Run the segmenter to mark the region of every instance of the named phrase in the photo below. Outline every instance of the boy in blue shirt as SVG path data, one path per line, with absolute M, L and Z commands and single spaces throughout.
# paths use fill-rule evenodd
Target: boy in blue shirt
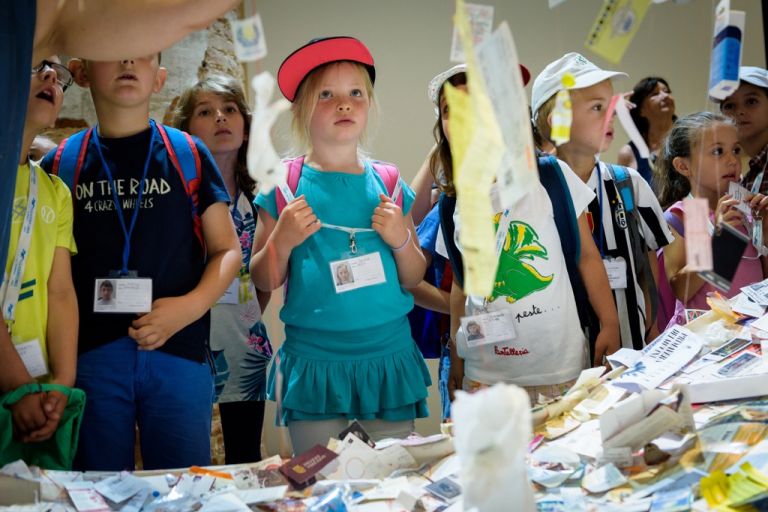
M 211 155 L 198 139 L 193 144 L 200 162 L 196 213 L 201 222 L 201 232 L 195 232 L 195 216 L 190 215 L 191 198 L 174 155 L 170 155 L 164 140 L 170 128 L 159 127 L 149 119 L 150 96 L 162 89 L 167 75 L 156 53 L 145 57 L 108 62 L 74 60 L 69 64 L 78 85 L 90 88 L 99 123 L 86 140 L 87 150 L 71 185 L 74 202 L 74 234 L 80 252 L 73 260 L 73 276 L 80 306 L 80 328 L 77 384 L 88 396 L 75 466 L 83 470 L 117 470 L 134 468 L 134 427 L 138 423 L 145 470 L 210 464 L 210 430 L 213 381 L 208 361 L 209 309 L 222 294 L 240 269 L 241 251 L 228 211 L 229 195 Z M 122 287 L 139 283 L 131 278 L 151 279 L 151 289 L 140 288 L 145 297 L 151 294 L 151 312 L 136 315 L 120 300 Z M 116 290 L 117 305 L 102 312 L 94 297 L 103 278 L 109 278 Z M 61 170 L 53 152 L 44 159 L 43 168 Z

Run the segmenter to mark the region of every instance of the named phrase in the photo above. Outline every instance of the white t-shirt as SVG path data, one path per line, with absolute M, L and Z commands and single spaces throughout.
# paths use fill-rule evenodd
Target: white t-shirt
M 488 301 L 483 297 L 468 297 L 465 307 L 466 316 L 505 310 L 513 315 L 516 337 L 506 342 L 492 343 L 469 348 L 461 327 L 456 338 L 458 355 L 465 360 L 465 375 L 470 379 L 486 384 L 505 382 L 526 386 L 563 383 L 576 378 L 585 366 L 587 350 L 586 339 L 581 327 L 550 199 L 544 187 L 537 182 L 535 188 L 518 202 L 511 210 L 507 249 L 502 251 L 493 300 Z M 576 216 L 581 215 L 595 196 L 564 162 L 559 162 L 572 196 Z M 495 212 L 501 211 L 497 188 L 494 184 L 491 193 L 492 207 Z M 457 210 L 454 215 L 456 244 L 459 248 L 460 221 Z M 505 284 L 504 275 L 511 277 Z

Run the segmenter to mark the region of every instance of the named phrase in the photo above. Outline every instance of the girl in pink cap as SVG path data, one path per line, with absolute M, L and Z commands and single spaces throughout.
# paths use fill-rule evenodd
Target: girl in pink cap
M 288 160 L 288 184 L 256 197 L 259 216 L 250 271 L 257 288 L 268 292 L 287 282 L 288 293 L 280 315 L 285 325 L 286 340 L 277 355 L 269 379 L 269 393 L 278 403 L 280 420 L 288 425 L 295 453 L 300 453 L 337 435 L 347 427 L 349 420 L 358 419 L 374 439 L 407 436 L 413 429 L 414 418 L 427 416 L 426 398 L 430 377 L 422 357 L 411 336 L 407 315 L 414 302 L 406 288 L 416 286 L 423 277 L 426 263 L 417 242 L 410 210 L 415 195 L 402 181 L 393 165 L 362 158 L 361 147 L 365 139 L 369 112 L 375 103 L 373 95 L 374 67 L 370 51 L 359 41 L 348 36 L 314 40 L 291 54 L 282 64 L 278 73 L 278 86 L 292 103 L 294 141 L 300 157 Z M 340 281 L 334 277 L 341 266 L 349 269 L 350 278 Z

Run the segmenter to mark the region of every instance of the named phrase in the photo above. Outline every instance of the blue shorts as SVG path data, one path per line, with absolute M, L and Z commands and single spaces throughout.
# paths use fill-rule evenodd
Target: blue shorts
M 134 469 L 135 425 L 139 427 L 142 459 L 144 469 L 176 468 L 210 464 L 210 439 L 213 392 L 213 378 L 210 366 L 159 351 L 140 351 L 132 338 L 124 337 L 81 354 L 78 359 L 76 386 L 86 392 L 86 402 L 75 466 L 79 470 L 96 470 L 113 471 Z

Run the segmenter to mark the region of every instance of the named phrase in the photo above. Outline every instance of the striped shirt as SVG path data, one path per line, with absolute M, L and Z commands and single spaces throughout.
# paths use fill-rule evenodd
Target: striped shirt
M 626 262 L 626 289 L 614 289 L 613 294 L 618 312 L 620 324 L 622 347 L 640 349 L 645 345 L 646 306 L 643 291 L 638 281 L 641 269 L 634 260 L 624 206 L 620 198 L 608 167 L 605 163 L 599 162 L 601 180 L 601 198 L 597 198 L 598 185 L 596 167 L 587 182 L 587 186 L 596 193 L 596 197 L 589 205 L 587 215 L 590 228 L 603 259 L 620 258 Z M 629 169 L 635 200 L 640 218 L 639 233 L 643 240 L 644 252 L 654 251 L 672 242 L 673 237 L 663 216 L 663 211 L 651 188 L 635 169 Z M 599 218 L 602 223 L 602 230 L 599 222 Z M 600 213 L 602 204 L 602 218 Z

